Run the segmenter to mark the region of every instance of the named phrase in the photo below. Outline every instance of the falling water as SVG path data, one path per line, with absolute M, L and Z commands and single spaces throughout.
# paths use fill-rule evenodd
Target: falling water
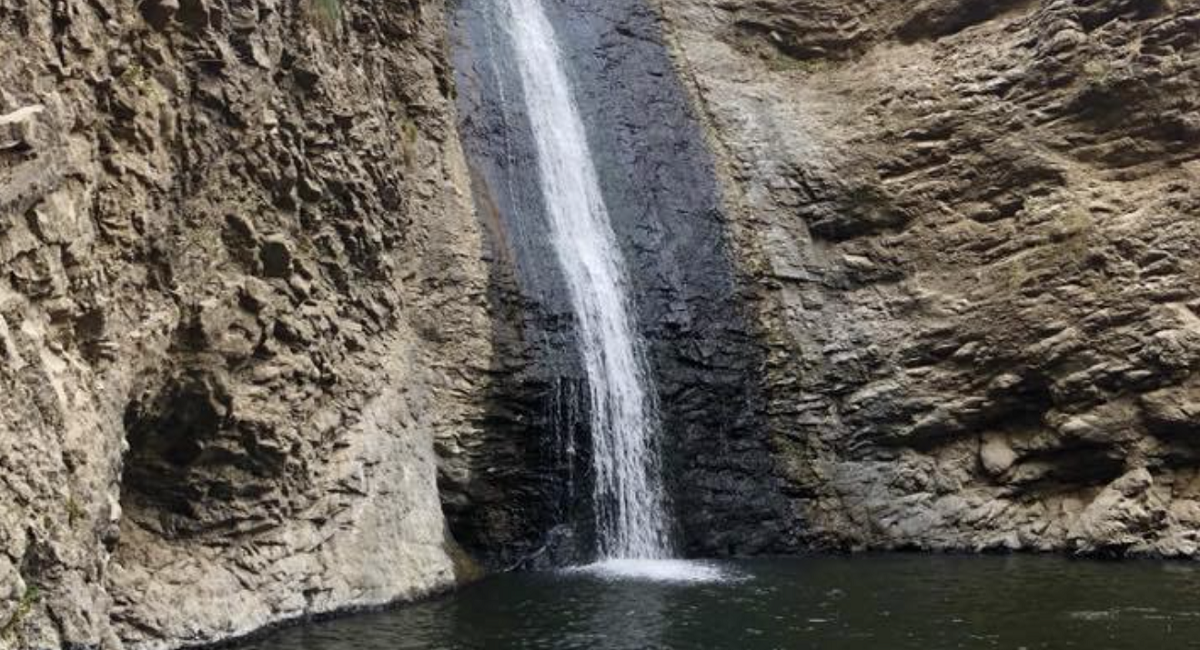
M 659 419 L 648 385 L 646 362 L 630 310 L 622 256 L 616 243 L 579 112 L 574 102 L 552 26 L 538 0 L 507 0 L 507 11 L 501 11 L 511 36 L 537 152 L 541 189 L 548 214 L 551 241 L 566 280 L 578 326 L 578 334 L 589 386 L 591 427 L 595 477 L 594 497 L 601 558 L 661 558 L 669 556 L 669 541 L 656 440 Z

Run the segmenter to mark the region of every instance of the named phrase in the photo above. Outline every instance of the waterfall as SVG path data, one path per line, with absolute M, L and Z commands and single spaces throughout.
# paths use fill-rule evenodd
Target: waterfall
M 616 242 L 578 108 L 575 104 L 551 23 L 538 0 L 507 0 L 507 11 L 500 11 L 512 43 L 536 148 L 541 189 L 548 218 L 552 246 L 564 275 L 578 329 L 578 337 L 589 387 L 590 423 L 594 469 L 594 502 L 600 558 L 668 558 L 670 545 L 657 443 L 659 420 L 643 349 L 631 311 L 623 257 Z

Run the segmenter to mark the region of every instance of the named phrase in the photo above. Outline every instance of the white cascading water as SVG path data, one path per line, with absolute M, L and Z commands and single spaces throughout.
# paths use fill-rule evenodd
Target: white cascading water
M 507 0 L 507 11 L 501 11 L 513 44 L 539 164 L 540 182 L 550 226 L 550 238 L 565 277 L 578 325 L 578 334 L 590 391 L 590 416 L 595 476 L 595 503 L 600 557 L 605 560 L 667 558 L 671 552 L 656 439 L 659 429 L 655 402 L 648 388 L 648 372 L 628 298 L 623 258 L 616 242 L 579 111 L 575 104 L 551 23 L 538 0 Z

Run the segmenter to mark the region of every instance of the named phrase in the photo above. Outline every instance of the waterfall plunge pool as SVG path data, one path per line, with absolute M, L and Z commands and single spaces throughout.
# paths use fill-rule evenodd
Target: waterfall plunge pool
M 623 570 L 621 566 L 498 575 L 450 595 L 398 609 L 281 630 L 245 646 L 254 650 L 662 650 L 946 650 L 1017 649 L 1166 650 L 1196 647 L 1200 639 L 1200 564 L 1152 561 L 1101 562 L 1050 556 L 941 556 L 898 554 L 687 563 L 671 561 L 655 570 Z M 702 579 L 680 579 L 689 573 Z

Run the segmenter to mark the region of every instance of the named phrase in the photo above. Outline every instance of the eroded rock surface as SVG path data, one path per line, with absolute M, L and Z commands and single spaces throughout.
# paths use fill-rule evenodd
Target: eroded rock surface
M 1200 269 L 1195 260 L 1200 231 L 1200 4 L 1192 0 L 1142 2 L 1110 0 L 862 2 L 661 0 L 680 69 L 690 85 L 723 163 L 729 209 L 745 275 L 762 296 L 758 311 L 770 345 L 770 404 L 777 465 L 793 486 L 790 497 L 810 542 L 847 547 L 994 548 L 1195 555 L 1200 537 L 1197 365 L 1200 361 Z
M 4 0 L 0 5 L 0 350 L 0 647 L 170 647 L 225 639 L 282 619 L 414 597 L 455 583 L 455 568 L 437 494 L 436 438 L 447 468 L 472 438 L 491 354 L 479 236 L 468 202 L 445 55 L 442 3 L 237 0 L 58 1 Z
M 550 491 L 528 480 L 533 412 L 548 418 L 543 398 L 579 401 L 579 385 L 545 383 L 529 341 L 528 296 L 518 296 L 502 225 L 472 190 L 457 141 L 441 1 L 0 0 L 0 400 L 0 647 L 164 648 L 226 639 L 282 619 L 418 596 L 450 585 L 465 568 L 444 529 L 443 506 L 477 547 L 529 544 L 527 497 Z M 681 76 L 708 133 L 724 195 L 644 146 L 646 132 L 702 167 L 710 162 L 685 130 L 695 127 L 654 55 L 659 33 L 639 3 L 556 3 L 573 26 L 576 59 L 587 115 L 613 135 L 597 149 L 615 188 L 620 235 L 631 248 L 672 429 L 674 481 L 689 550 L 713 554 L 793 550 L 797 541 L 836 547 L 1077 550 L 1085 553 L 1195 555 L 1200 549 L 1200 268 L 1200 5 L 1194 0 L 857 0 L 657 0 Z M 711 277 L 690 249 L 724 250 L 727 225 L 739 277 Z M 614 108 L 669 102 L 670 133 L 646 114 Z M 636 181 L 660 176 L 676 194 L 640 195 Z M 740 379 L 765 367 L 763 390 Z M 764 411 L 772 445 L 761 445 Z

